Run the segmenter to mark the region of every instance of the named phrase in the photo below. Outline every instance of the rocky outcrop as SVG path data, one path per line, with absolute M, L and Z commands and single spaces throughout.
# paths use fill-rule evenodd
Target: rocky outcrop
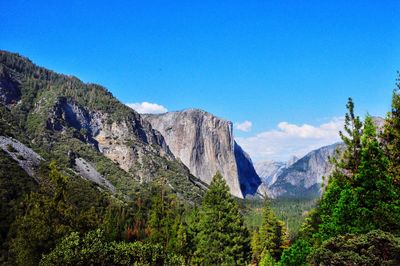
M 6 152 L 10 157 L 16 161 L 19 165 L 29 176 L 34 177 L 35 173 L 43 159 L 42 157 L 30 148 L 23 144 L 17 140 L 9 137 L 4 136 L 0 136 L 0 148 Z
M 201 110 L 195 109 L 189 109 L 187 110 L 155 115 L 145 115 L 145 117 L 151 124 L 151 125 L 163 135 L 172 153 L 184 163 L 188 167 L 192 174 L 209 184 L 216 172 L 220 172 L 226 180 L 232 195 L 241 198 L 249 194 L 254 194 L 261 182 L 253 167 L 252 163 L 249 157 L 234 140 L 232 129 L 232 123 Z
M 91 111 L 73 101 L 69 100 L 65 97 L 59 97 L 53 108 L 48 118 L 46 127 L 51 130 L 58 131 L 63 131 L 69 128 L 75 128 L 79 133 L 77 136 L 83 141 L 91 145 L 110 159 L 116 163 L 124 170 L 128 172 L 135 166 L 142 163 L 145 160 L 152 160 L 151 155 L 163 156 L 171 160 L 175 159 L 160 133 L 152 129 L 150 124 L 142 119 L 139 114 L 133 113 L 132 117 L 123 118 L 118 121 L 113 121 L 109 118 L 109 114 L 98 111 Z M 145 174 L 146 169 L 135 169 L 135 174 L 139 175 L 141 181 L 148 181 L 152 178 Z
M 342 150 L 345 144 L 339 143 L 320 148 L 309 153 L 285 169 L 284 169 L 277 175 L 276 180 L 268 189 L 268 196 L 272 198 L 282 197 L 301 198 L 314 198 L 319 196 L 322 191 L 320 186 L 328 180 L 322 177 L 328 177 L 333 169 L 333 165 L 330 163 L 329 158 L 335 155 L 337 149 Z
M 86 161 L 85 159 L 81 158 L 76 158 L 74 161 L 74 169 L 78 172 L 80 176 L 97 184 L 100 186 L 105 188 L 109 190 L 110 192 L 115 193 L 116 190 L 114 186 L 95 169 L 92 164 Z

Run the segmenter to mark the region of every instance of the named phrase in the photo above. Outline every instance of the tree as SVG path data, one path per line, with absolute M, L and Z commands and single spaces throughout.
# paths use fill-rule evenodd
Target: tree
M 396 88 L 393 92 L 392 98 L 391 111 L 389 112 L 385 122 L 381 136 L 385 153 L 389 160 L 389 164 L 388 169 L 389 173 L 394 177 L 394 181 L 397 186 L 400 186 L 400 71 L 398 73 Z
M 267 197 L 264 202 L 262 224 L 258 231 L 253 234 L 252 241 L 253 261 L 257 263 L 259 261 L 264 257 L 271 257 L 272 259 L 279 260 L 283 250 L 288 246 L 288 240 L 287 233 L 285 229 L 285 224 L 277 218 L 270 206 L 269 200 Z
M 51 162 L 41 179 L 39 191 L 30 193 L 26 198 L 24 202 L 24 213 L 16 219 L 13 225 L 13 230 L 15 230 L 15 236 L 11 241 L 11 249 L 16 261 L 18 265 L 34 265 L 38 263 L 42 254 L 49 252 L 61 238 L 73 231 L 84 231 L 92 229 L 99 224 L 97 215 L 93 208 L 85 209 L 75 205 L 70 201 L 67 188 L 70 180 L 56 168 L 55 162 Z
M 361 142 L 362 128 L 363 125 L 359 117 L 355 115 L 354 110 L 354 103 L 352 99 L 353 98 L 349 98 L 346 107 L 348 111 L 345 116 L 344 132 L 340 131 L 339 133 L 341 138 L 346 145 L 346 149 L 343 154 L 342 159 L 336 163 L 340 168 L 347 171 L 347 174 L 354 174 L 357 170 L 360 163 Z
M 239 211 L 237 202 L 232 197 L 229 192 L 229 189 L 222 176 L 218 172 L 214 177 L 204 198 L 202 206 L 199 213 L 200 217 L 198 227 L 198 232 L 195 238 L 196 248 L 193 259 L 193 263 L 197 265 L 245 265 L 249 260 L 250 251 L 249 242 L 249 233 L 244 224 L 244 220 Z
M 312 259 L 313 265 L 400 265 L 400 241 L 391 234 L 377 229 L 366 234 L 356 235 L 341 235 L 333 238 L 323 243 L 322 246 L 317 249 Z
M 378 229 L 382 229 L 391 232 L 399 232 L 399 223 L 400 215 L 399 200 L 393 182 L 392 177 L 388 172 L 388 160 L 383 151 L 378 140 L 375 126 L 371 117 L 367 116 L 365 120 L 363 132 L 361 139 L 360 163 L 357 171 L 340 193 L 340 197 L 336 204 L 332 206 L 333 212 L 329 222 L 336 228 L 336 234 L 353 233 L 365 233 L 371 230 Z
M 290 266 L 302 266 L 309 265 L 308 262 L 308 258 L 309 254 L 311 254 L 313 250 L 309 242 L 305 240 L 301 239 L 298 239 L 287 249 L 284 250 L 281 257 L 280 263 L 281 265 Z

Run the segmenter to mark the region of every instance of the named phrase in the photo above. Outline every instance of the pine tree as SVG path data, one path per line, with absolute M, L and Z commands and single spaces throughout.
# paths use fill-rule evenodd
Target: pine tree
M 400 71 L 398 74 L 396 88 L 393 92 L 391 110 L 386 118 L 383 130 L 381 137 L 385 153 L 389 160 L 389 164 L 388 169 L 390 174 L 394 177 L 394 181 L 397 186 L 400 186 Z
M 357 220 L 356 224 L 358 231 L 365 232 L 375 229 L 381 229 L 392 232 L 399 232 L 400 208 L 398 196 L 393 182 L 393 178 L 388 171 L 388 167 L 389 161 L 385 155 L 378 139 L 376 128 L 371 117 L 367 116 L 364 125 L 362 140 L 361 161 L 358 173 L 354 176 L 353 189 L 356 196 L 356 213 L 355 217 Z
M 238 205 L 229 193 L 229 189 L 222 176 L 218 172 L 214 177 L 205 196 L 200 212 L 200 217 L 198 227 L 198 233 L 195 238 L 196 248 L 194 255 L 193 263 L 197 265 L 245 265 L 249 260 L 250 251 L 249 242 L 249 234 L 244 224 L 244 220 L 238 209 Z
M 345 133 L 341 131 L 339 133 L 343 141 L 346 145 L 346 148 L 339 160 L 332 158 L 335 168 L 329 178 L 329 182 L 326 190 L 318 205 L 318 212 L 314 214 L 314 218 L 320 222 L 318 226 L 313 225 L 314 230 L 318 231 L 316 239 L 322 240 L 347 230 L 348 223 L 345 221 L 350 218 L 342 214 L 348 213 L 351 217 L 350 210 L 354 208 L 351 204 L 349 197 L 351 197 L 351 186 L 352 178 L 357 172 L 361 162 L 361 140 L 363 124 L 358 116 L 355 115 L 354 108 L 354 103 L 350 97 L 346 106 L 347 110 L 345 117 L 345 123 L 344 127 Z M 340 212 L 342 215 L 338 215 Z M 349 209 L 349 211 L 344 210 Z
M 265 199 L 263 211 L 263 221 L 261 226 L 259 230 L 259 240 L 262 252 L 264 255 L 267 253 L 272 257 L 277 260 L 279 259 L 281 255 L 284 248 L 287 247 L 288 241 L 284 223 L 278 219 L 273 211 L 270 206 L 269 199 Z
M 346 150 L 345 150 L 341 161 L 337 162 L 338 166 L 342 169 L 347 171 L 351 175 L 357 172 L 358 167 L 360 163 L 361 141 L 362 127 L 363 125 L 359 117 L 355 115 L 354 110 L 354 104 L 352 98 L 349 98 L 346 107 L 348 111 L 345 116 L 345 123 L 344 127 L 345 133 L 341 131 L 339 133 L 343 141 L 346 145 Z
M 392 176 L 388 172 L 388 160 L 384 153 L 377 136 L 376 128 L 371 117 L 367 115 L 364 125 L 363 133 L 360 139 L 360 161 L 356 171 L 352 177 L 348 177 L 347 182 L 341 182 L 340 176 L 332 176 L 333 179 L 320 204 L 322 212 L 321 216 L 320 233 L 323 239 L 327 239 L 338 234 L 353 233 L 365 233 L 371 230 L 380 229 L 392 232 L 398 232 L 399 228 L 398 220 L 400 219 L 399 199 L 394 185 Z M 333 199 L 332 195 L 338 196 L 337 200 Z
M 258 261 L 260 261 L 263 250 L 261 243 L 259 231 L 258 229 L 257 229 L 253 231 L 251 238 L 251 242 L 252 258 L 252 262 L 253 264 L 257 264 Z

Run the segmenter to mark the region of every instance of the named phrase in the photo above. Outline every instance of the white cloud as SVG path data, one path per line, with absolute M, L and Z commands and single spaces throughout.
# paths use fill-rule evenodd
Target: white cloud
M 155 103 L 143 102 L 141 103 L 127 103 L 126 105 L 131 108 L 135 110 L 139 113 L 144 114 L 151 114 L 164 113 L 168 111 L 164 106 Z
M 237 123 L 235 124 L 235 128 L 239 130 L 244 132 L 248 132 L 251 131 L 252 126 L 252 122 L 247 120 L 241 123 Z
M 332 144 L 340 141 L 339 130 L 343 130 L 344 120 L 342 117 L 334 117 L 329 122 L 314 126 L 307 124 L 299 125 L 291 124 L 287 122 L 281 122 L 277 125 L 277 129 L 266 131 L 250 137 L 240 137 L 235 139 L 243 149 L 248 152 L 254 161 L 271 160 L 277 160 L 284 161 L 288 160 L 290 156 L 294 155 L 299 157 L 303 156 L 312 150 L 316 149 L 323 146 Z

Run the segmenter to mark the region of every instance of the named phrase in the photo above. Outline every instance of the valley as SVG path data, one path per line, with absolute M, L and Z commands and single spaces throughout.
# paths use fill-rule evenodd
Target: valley
M 398 170 L 395 162 L 398 150 L 398 123 L 390 128 L 387 123 L 397 123 L 397 113 L 386 119 L 368 116 L 362 123 L 354 114 L 352 99 L 348 101 L 343 141 L 316 149 L 299 158 L 293 156 L 288 162 L 272 161 L 260 161 L 254 164 L 249 155 L 235 140 L 232 122 L 202 110 L 194 108 L 157 114 L 140 114 L 114 97 L 110 91 L 100 85 L 83 82 L 76 77 L 64 75 L 36 65 L 26 57 L 6 51 L 0 51 L 0 149 L 1 241 L 0 264 L 71 265 L 89 262 L 97 266 L 100 258 L 105 265 L 127 265 L 127 260 L 142 265 L 209 265 L 230 262 L 234 265 L 244 265 L 266 259 L 285 264 L 287 260 L 306 261 L 309 255 L 315 261 L 324 261 L 326 249 L 321 243 L 347 232 L 360 235 L 382 229 L 389 234 L 397 234 L 399 227 L 398 220 L 386 217 L 388 213 L 398 215 Z M 364 218 L 350 223 L 343 222 L 359 210 Z M 215 239 L 222 239 L 227 247 L 221 254 L 218 249 L 219 243 L 211 245 Z M 400 247 L 391 235 L 383 236 L 396 250 Z M 363 193 L 370 197 L 368 206 L 363 205 Z M 397 108 L 399 94 L 394 94 L 393 109 Z M 379 226 L 380 214 L 387 218 L 387 222 Z M 376 184 L 370 181 L 371 174 L 381 180 Z M 383 203 L 377 210 L 374 206 L 375 202 Z M 92 250 L 97 242 L 100 250 Z M 72 252 L 81 256 L 68 256 Z

